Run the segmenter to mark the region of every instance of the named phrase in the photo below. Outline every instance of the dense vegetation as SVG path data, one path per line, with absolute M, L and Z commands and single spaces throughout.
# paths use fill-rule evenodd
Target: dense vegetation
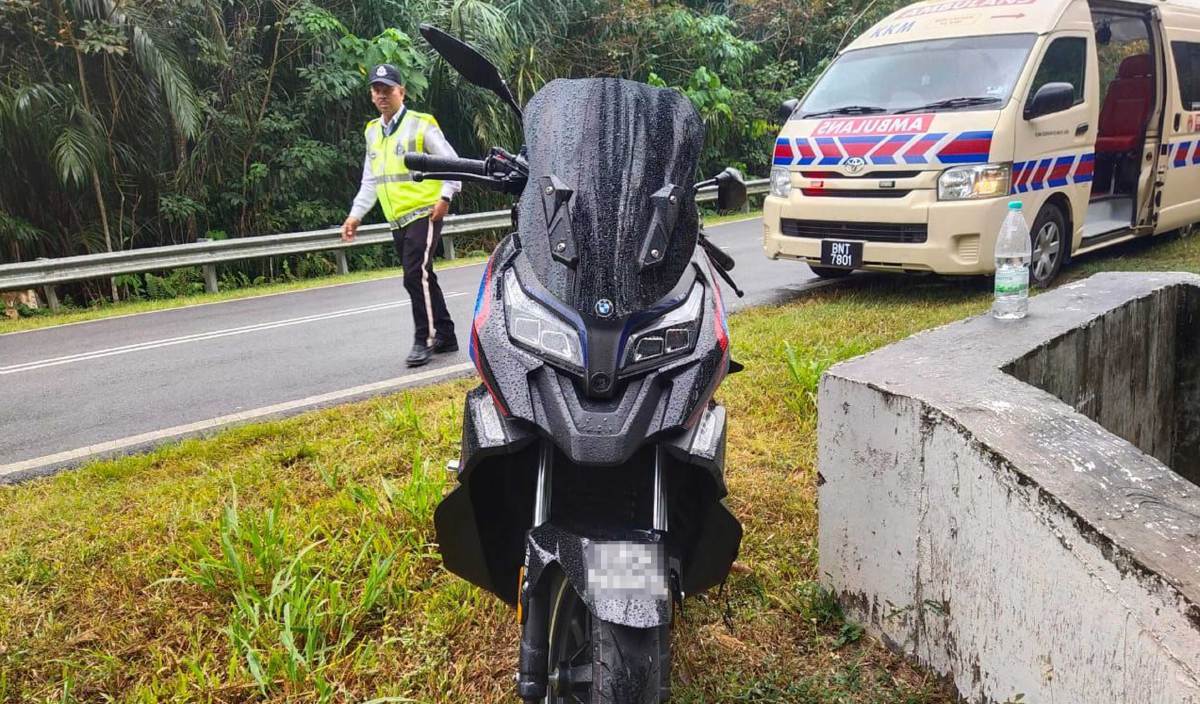
M 415 33 L 418 22 L 433 22 L 475 43 L 499 64 L 523 102 L 550 78 L 613 75 L 679 88 L 692 99 L 708 126 L 704 171 L 732 162 L 752 174 L 765 175 L 778 101 L 801 92 L 841 43 L 904 0 L 742 0 L 724 3 L 620 2 L 613 0 L 76 0 L 3 0 L 0 11 L 0 263 L 131 248 L 333 226 L 344 218 L 362 166 L 362 124 L 374 114 L 363 85 L 366 67 L 383 60 L 397 64 L 406 74 L 412 105 L 434 113 L 461 154 L 479 153 L 488 144 L 519 145 L 518 125 L 496 100 L 473 88 L 465 89 Z M 257 279 L 323 273 L 332 265 L 311 255 L 234 267 L 224 272 L 228 285 L 251 283 Z M 114 287 L 124 296 L 165 296 L 189 284 L 153 277 L 119 277 Z M 467 194 L 457 208 L 470 210 L 497 204 L 478 192 Z M 359 251 L 357 266 L 390 263 L 389 252 Z M 116 292 L 106 284 L 74 292 L 89 300 Z

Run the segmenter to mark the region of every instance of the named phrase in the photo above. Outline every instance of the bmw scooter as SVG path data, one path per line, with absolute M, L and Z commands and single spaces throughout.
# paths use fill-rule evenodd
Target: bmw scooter
M 421 35 L 467 80 L 494 93 L 523 117 L 526 145 L 516 154 L 494 147 L 483 161 L 406 154 L 414 179 L 438 178 L 477 182 L 517 196 L 516 230 L 498 245 L 485 266 L 470 332 L 470 354 L 483 383 L 467 394 L 457 485 L 435 509 L 436 532 L 445 568 L 515 606 L 522 628 L 515 690 L 524 703 L 649 704 L 669 699 L 670 625 L 682 599 L 722 583 L 738 553 L 742 527 L 724 504 L 725 411 L 712 397 L 725 375 L 741 368 L 730 359 L 726 314 L 717 277 L 728 279 L 734 262 L 702 236 L 695 199 L 697 189 L 717 187 L 719 208 L 732 210 L 746 201 L 745 183 L 733 168 L 699 185 L 691 183 L 704 137 L 704 125 L 688 100 L 677 92 L 612 78 L 551 81 L 521 110 L 496 68 L 473 48 L 425 24 Z

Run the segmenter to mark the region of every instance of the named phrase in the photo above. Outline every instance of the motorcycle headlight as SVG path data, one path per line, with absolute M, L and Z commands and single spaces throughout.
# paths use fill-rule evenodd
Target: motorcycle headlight
M 778 197 L 785 198 L 789 196 L 791 191 L 791 175 L 788 167 L 776 166 L 771 169 L 769 180 L 770 182 L 770 195 Z
M 943 172 L 938 181 L 938 199 L 949 201 L 988 198 L 1006 196 L 1010 193 L 1011 175 L 1011 163 L 953 167 Z
M 541 356 L 579 368 L 584 366 L 579 332 L 574 326 L 540 303 L 531 298 L 522 288 L 514 270 L 510 269 L 504 273 L 504 306 L 508 335 L 515 343 Z
M 703 287 L 696 283 L 683 303 L 640 327 L 630 338 L 627 344 L 622 366 L 630 366 L 652 360 L 660 360 L 689 353 L 694 347 L 698 336 L 700 320 L 703 310 Z

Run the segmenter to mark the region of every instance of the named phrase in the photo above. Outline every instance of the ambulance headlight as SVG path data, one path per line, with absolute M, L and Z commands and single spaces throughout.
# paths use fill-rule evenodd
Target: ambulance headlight
M 1009 195 L 1011 183 L 1011 163 L 953 167 L 944 171 L 938 179 L 938 200 L 949 201 L 991 198 Z
M 788 167 L 777 166 L 772 168 L 769 179 L 770 183 L 770 195 L 782 198 L 789 197 L 791 190 L 791 175 Z

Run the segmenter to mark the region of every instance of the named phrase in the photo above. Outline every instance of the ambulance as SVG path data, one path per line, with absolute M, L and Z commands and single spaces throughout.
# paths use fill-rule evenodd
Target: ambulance
M 1021 200 L 1032 237 L 1031 281 L 1038 286 L 1052 281 L 1069 257 L 1127 240 L 1189 227 L 1200 219 L 1200 3 L 1063 0 L 942 0 L 908 5 L 869 29 L 841 51 L 802 99 L 784 102 L 786 120 L 775 145 L 770 191 L 764 206 L 764 250 L 769 257 L 805 261 L 820 277 L 840 277 L 856 269 L 967 275 L 994 272 L 994 244 L 1010 200 Z

